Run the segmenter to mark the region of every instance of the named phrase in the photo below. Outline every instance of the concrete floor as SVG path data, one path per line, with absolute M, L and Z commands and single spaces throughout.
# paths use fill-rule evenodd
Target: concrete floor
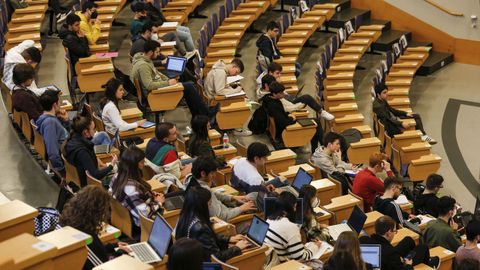
M 449 100 L 453 98 L 480 102 L 480 97 L 475 95 L 475 86 L 480 83 L 479 73 L 480 67 L 453 63 L 429 77 L 417 77 L 412 88 L 411 95 L 413 110 L 423 115 L 425 129 L 440 142 L 433 148 L 433 152 L 440 155 L 443 159 L 440 171 L 446 178 L 444 193 L 453 195 L 467 209 L 472 210 L 474 202 L 472 188 L 467 189 L 451 165 L 458 163 L 458 158 L 449 159 L 443 145 L 442 128 L 449 127 L 449 123 L 443 123 L 444 112 Z M 56 187 L 24 147 L 7 119 L 5 109 L 0 109 L 0 128 L 6 139 L 0 141 L 0 169 L 5 176 L 0 183 L 0 191 L 12 199 L 21 199 L 35 206 L 51 205 L 55 203 L 58 192 Z M 475 136 L 480 129 L 474 116 L 480 111 L 480 107 L 470 106 L 462 106 L 458 113 L 456 128 L 459 148 L 475 182 L 473 190 L 478 193 L 480 185 L 477 180 L 480 173 L 476 158 L 478 146 Z M 48 39 L 42 62 L 39 66 L 38 85 L 54 84 L 66 90 L 66 69 L 63 50 L 60 39 Z M 366 69 L 356 71 L 354 80 L 356 92 L 356 99 L 360 110 L 365 117 L 367 123 L 371 126 L 371 95 L 372 79 L 383 57 L 382 55 L 366 55 L 359 64 Z M 314 74 L 316 64 L 331 34 L 316 32 L 310 41 L 320 48 L 304 48 L 298 60 L 302 65 L 298 86 L 304 85 L 303 94 L 315 95 Z M 260 34 L 247 33 L 243 38 L 238 50 L 245 65 L 244 79 L 241 84 L 250 98 L 255 99 L 256 55 L 255 41 Z M 129 25 L 121 27 L 113 26 L 110 38 L 111 48 L 119 51 L 119 57 L 114 60 L 114 65 L 128 75 L 131 67 L 128 57 L 130 42 L 127 36 Z M 165 119 L 176 123 L 180 130 L 184 130 L 190 120 L 190 115 L 186 107 L 180 107 L 166 113 Z M 280 13 L 269 11 L 254 24 L 257 29 L 262 30 L 268 21 L 279 18 Z M 202 13 L 207 15 L 216 11 L 223 1 L 219 0 L 204 1 Z M 198 31 L 208 19 L 191 19 L 189 24 L 194 40 L 198 39 Z M 254 141 L 261 141 L 270 144 L 266 135 L 238 138 L 246 145 Z M 128 6 L 119 13 L 119 21 L 128 24 L 132 15 Z M 299 154 L 298 162 L 304 162 L 310 154 Z M 132 106 L 132 103 L 125 103 L 121 106 Z M 231 134 L 231 141 L 237 139 Z M 65 90 L 65 99 L 69 93 Z

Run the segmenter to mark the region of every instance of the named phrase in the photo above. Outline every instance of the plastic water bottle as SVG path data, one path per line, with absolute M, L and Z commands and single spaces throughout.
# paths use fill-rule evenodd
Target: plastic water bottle
M 223 146 L 224 148 L 228 148 L 229 146 L 229 138 L 226 132 L 225 134 L 224 132 L 223 137 Z

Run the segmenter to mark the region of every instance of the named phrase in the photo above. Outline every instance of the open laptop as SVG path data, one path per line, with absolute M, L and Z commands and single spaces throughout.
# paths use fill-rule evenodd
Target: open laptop
M 262 246 L 265 238 L 268 231 L 269 225 L 268 223 L 257 216 L 255 215 L 253 218 L 246 235 L 246 237 L 251 246 L 247 249 L 252 249 L 257 248 Z
M 264 200 L 264 210 L 265 218 L 268 218 L 275 210 L 275 203 L 277 199 L 276 197 L 265 197 Z M 301 225 L 303 224 L 303 212 L 304 214 L 303 207 L 303 198 L 297 198 L 296 208 L 295 213 L 295 223 Z
M 361 254 L 362 258 L 365 263 L 367 263 L 371 264 L 373 269 L 380 269 L 381 267 L 381 245 L 375 244 L 361 244 L 360 246 Z
M 291 185 L 292 186 L 287 186 L 279 188 L 279 189 L 290 192 L 291 193 L 297 197 L 299 196 L 299 192 L 303 185 L 308 185 L 312 182 L 313 178 L 313 176 L 311 175 L 301 167 L 300 167 Z
M 167 77 L 171 78 L 175 78 L 183 74 L 187 61 L 187 59 L 183 57 L 169 56 L 167 56 L 166 70 L 165 73 Z
M 367 217 L 367 216 L 356 204 L 347 222 L 345 223 L 329 226 L 328 228 L 330 235 L 334 241 L 336 241 L 341 233 L 345 231 L 354 231 L 358 233 L 356 234 L 360 234 L 366 221 Z
M 119 131 L 118 128 L 115 134 L 110 143 L 111 144 L 103 145 L 96 145 L 94 146 L 94 150 L 95 154 L 107 154 L 111 153 L 112 150 L 116 141 L 119 139 Z
M 145 263 L 152 263 L 161 261 L 165 255 L 167 251 L 168 246 L 170 242 L 172 233 L 172 229 L 162 216 L 157 215 L 155 219 L 154 223 L 147 242 L 142 242 L 135 244 L 129 245 L 129 248 L 133 251 L 129 254 Z
M 164 200 L 163 206 L 166 210 L 171 211 L 178 209 L 181 209 L 183 206 L 184 200 L 184 196 L 180 195 L 176 196 L 170 197 L 169 198 L 165 198 L 165 202 Z

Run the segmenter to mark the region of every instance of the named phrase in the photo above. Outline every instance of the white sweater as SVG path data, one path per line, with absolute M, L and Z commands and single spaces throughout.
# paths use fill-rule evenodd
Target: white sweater
M 103 109 L 102 114 L 102 120 L 104 123 L 106 131 L 111 134 L 115 134 L 117 130 L 118 128 L 120 132 L 129 130 L 137 128 L 138 126 L 136 122 L 132 123 L 128 123 L 122 119 L 120 112 L 113 102 L 109 101 L 105 106 Z
M 279 261 L 282 263 L 288 260 L 308 261 L 312 259 L 312 255 L 318 251 L 316 250 L 311 250 L 305 247 L 301 239 L 300 230 L 298 226 L 287 218 L 284 217 L 278 220 L 274 220 L 268 219 L 269 227 L 265 240 L 265 244 L 272 247 L 277 254 Z

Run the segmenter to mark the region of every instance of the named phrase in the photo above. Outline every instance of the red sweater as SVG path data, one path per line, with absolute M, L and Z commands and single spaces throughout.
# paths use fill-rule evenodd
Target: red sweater
M 377 195 L 382 195 L 384 192 L 384 184 L 382 180 L 377 177 L 373 172 L 366 168 L 357 173 L 356 177 L 354 178 L 353 187 L 353 193 L 363 198 L 364 202 L 364 208 L 366 212 L 371 210 L 370 209 L 373 204 L 374 200 Z M 393 173 L 391 171 L 387 171 L 388 176 L 393 176 Z

